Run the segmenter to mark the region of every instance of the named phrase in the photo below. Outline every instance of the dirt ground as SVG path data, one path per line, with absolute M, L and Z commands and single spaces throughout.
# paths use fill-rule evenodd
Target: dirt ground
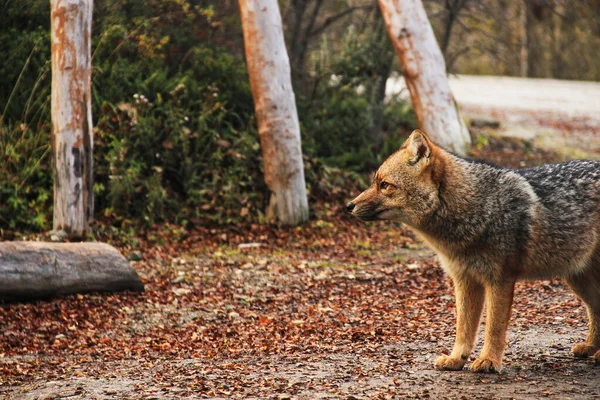
M 574 359 L 568 352 L 572 345 L 583 340 L 587 331 L 584 305 L 559 281 L 518 283 L 502 374 L 482 375 L 469 372 L 439 372 L 432 367 L 437 355 L 450 351 L 454 337 L 455 305 L 450 279 L 442 273 L 435 256 L 401 226 L 389 223 L 362 223 L 344 216 L 341 204 L 320 204 L 311 222 L 299 228 L 282 229 L 254 226 L 184 231 L 176 227 L 162 226 L 152 238 L 130 238 L 113 242 L 125 255 L 134 255 L 132 263 L 147 286 L 144 294 L 76 295 L 48 301 L 0 306 L 0 399 L 219 399 L 238 398 L 271 399 L 392 399 L 419 398 L 444 399 L 600 399 L 600 367 L 589 360 Z M 474 155 L 511 167 L 527 167 L 573 157 L 582 151 L 594 158 L 600 154 L 591 144 L 600 137 L 599 123 L 563 117 L 543 118 L 529 111 L 507 116 L 506 110 L 482 110 L 474 106 L 464 109 L 468 117 L 501 118 L 501 128 L 474 130 Z M 548 137 L 567 140 L 574 152 L 555 152 L 560 145 L 544 147 L 535 140 L 549 123 L 561 134 Z M 513 122 L 534 136 L 509 134 Z M 481 338 L 471 363 L 481 347 Z
M 565 349 L 556 343 L 571 344 L 574 336 L 583 336 L 583 329 L 567 329 L 552 325 L 536 325 L 513 332 L 504 373 L 491 376 L 479 375 L 468 372 L 440 372 L 433 369 L 434 350 L 440 346 L 451 347 L 449 339 L 437 344 L 430 341 L 402 342 L 380 346 L 321 354 L 309 353 L 304 354 L 251 356 L 211 359 L 124 360 L 108 362 L 101 366 L 83 365 L 76 368 L 76 375 L 45 382 L 36 382 L 3 391 L 7 399 L 54 399 L 65 398 L 82 399 L 181 399 L 185 398 L 326 399 L 401 398 L 464 399 L 534 399 L 545 398 L 568 399 L 600 398 L 600 368 L 594 368 L 589 361 L 574 360 L 568 357 Z M 97 374 L 101 376 L 82 377 L 78 374 Z
M 576 360 L 569 355 L 569 348 L 586 335 L 584 306 L 558 281 L 518 284 L 504 370 L 500 375 L 481 375 L 468 372 L 440 372 L 433 369 L 434 358 L 452 347 L 455 308 L 450 280 L 442 273 L 434 256 L 400 226 L 364 224 L 342 218 L 335 223 L 320 219 L 301 229 L 255 231 L 241 235 L 230 231 L 211 232 L 213 240 L 201 238 L 209 231 L 183 239 L 176 248 L 147 248 L 142 261 L 134 263 L 147 285 L 145 294 L 81 295 L 37 303 L 6 305 L 0 311 L 3 330 L 0 340 L 0 399 L 133 399 L 244 398 L 267 399 L 465 398 L 564 399 L 600 398 L 600 367 L 587 360 Z M 238 247 L 244 242 L 261 243 L 260 247 Z

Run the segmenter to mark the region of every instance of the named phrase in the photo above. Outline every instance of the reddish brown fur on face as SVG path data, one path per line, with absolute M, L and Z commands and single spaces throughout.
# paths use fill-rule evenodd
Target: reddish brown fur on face
M 410 137 L 402 147 L 388 158 L 380 167 L 371 186 L 352 201 L 355 205 L 353 214 L 364 220 L 385 219 L 392 219 L 399 220 L 413 226 L 421 224 L 433 211 L 437 207 L 438 197 L 438 188 L 443 178 L 445 168 L 444 155 L 429 139 L 426 134 L 417 130 Z

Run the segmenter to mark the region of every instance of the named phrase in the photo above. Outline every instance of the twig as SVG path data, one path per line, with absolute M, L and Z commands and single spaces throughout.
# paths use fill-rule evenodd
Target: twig
M 351 7 L 335 15 L 328 17 L 321 26 L 310 33 L 311 36 L 317 35 L 321 33 L 330 25 L 339 19 L 359 9 L 372 9 L 374 5 L 364 5 L 362 6 L 357 6 Z

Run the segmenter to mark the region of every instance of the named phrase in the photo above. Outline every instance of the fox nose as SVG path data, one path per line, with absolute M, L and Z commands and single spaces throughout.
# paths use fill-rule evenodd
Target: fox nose
M 355 207 L 355 204 L 352 202 L 350 202 L 346 204 L 346 208 L 348 212 L 352 212 Z

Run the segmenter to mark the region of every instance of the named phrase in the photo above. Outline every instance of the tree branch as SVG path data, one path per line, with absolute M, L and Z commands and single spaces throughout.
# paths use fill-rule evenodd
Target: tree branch
M 311 32 L 313 28 L 319 13 L 321 7 L 324 0 L 318 0 L 314 6 L 312 14 L 311 14 L 309 22 L 306 28 L 301 41 L 299 53 L 297 62 L 303 65 L 306 52 L 311 35 Z
M 471 50 L 471 46 L 467 46 L 451 54 L 448 54 L 448 58 L 446 62 L 447 66 L 447 69 L 448 73 L 451 73 L 452 68 L 457 59 L 462 55 L 470 51 Z
M 332 24 L 338 20 L 351 13 L 357 10 L 362 9 L 368 10 L 373 8 L 373 5 L 365 5 L 361 6 L 357 6 L 351 7 L 335 15 L 329 17 L 325 20 L 321 26 L 310 32 L 310 36 L 313 36 L 321 34 L 324 31 Z

